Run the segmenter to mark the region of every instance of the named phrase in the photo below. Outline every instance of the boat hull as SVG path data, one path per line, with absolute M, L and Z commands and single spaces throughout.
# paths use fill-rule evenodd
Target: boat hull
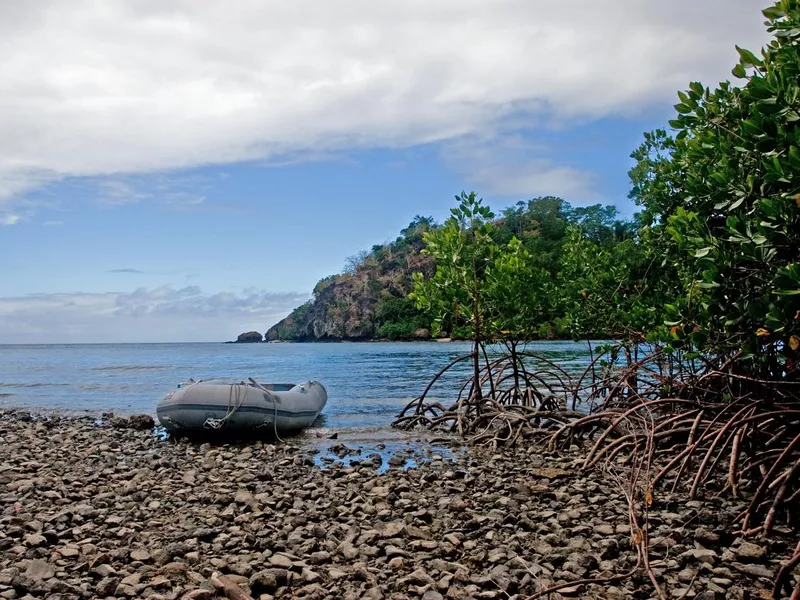
M 257 385 L 241 383 L 194 382 L 185 384 L 165 395 L 158 405 L 156 411 L 159 423 L 170 432 L 192 433 L 220 431 L 237 432 L 255 432 L 259 431 L 283 433 L 296 431 L 312 425 L 327 402 L 327 393 L 323 385 L 318 382 L 310 381 L 295 386 Z

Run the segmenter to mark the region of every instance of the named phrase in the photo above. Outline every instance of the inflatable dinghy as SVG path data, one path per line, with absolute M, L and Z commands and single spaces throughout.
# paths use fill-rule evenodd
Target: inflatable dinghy
M 248 382 L 232 383 L 219 380 L 191 381 L 179 384 L 178 388 L 166 394 L 157 406 L 157 416 L 161 425 L 171 432 L 178 432 L 187 434 L 213 431 L 281 433 L 297 431 L 311 425 L 320 414 L 327 401 L 327 392 L 321 383 L 312 380 L 301 384 L 260 384 L 251 378 Z

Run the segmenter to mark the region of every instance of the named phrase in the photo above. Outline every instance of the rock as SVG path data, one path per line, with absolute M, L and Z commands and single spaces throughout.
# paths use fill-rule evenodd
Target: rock
M 320 551 L 312 553 L 309 557 L 309 563 L 316 565 L 323 564 L 331 561 L 331 553 L 327 551 Z
M 239 488 L 236 492 L 234 499 L 235 502 L 241 504 L 255 504 L 255 500 L 253 495 L 250 491 L 245 488 Z
M 98 597 L 104 597 L 114 595 L 118 584 L 118 579 L 114 577 L 104 577 L 97 583 L 95 587 L 95 591 Z
M 564 477 L 569 475 L 571 473 L 568 471 L 563 469 L 550 467 L 534 468 L 529 472 L 530 476 L 539 478 L 554 479 Z
M 264 339 L 263 335 L 259 332 L 255 331 L 250 331 L 238 335 L 236 343 L 261 343 Z
M 387 558 L 392 558 L 398 556 L 408 556 L 407 552 L 393 545 L 389 544 L 384 548 L 384 552 Z
M 25 545 L 31 547 L 37 547 L 42 546 L 47 544 L 47 539 L 43 535 L 36 533 L 25 535 L 24 540 Z
M 615 531 L 614 527 L 608 524 L 599 524 L 593 528 L 593 532 L 598 535 L 609 536 L 614 535 Z
M 135 591 L 133 586 L 123 583 L 119 583 L 116 588 L 114 592 L 114 596 L 122 596 L 131 597 L 135 596 Z
M 113 418 L 110 422 L 111 426 L 116 429 L 150 430 L 152 430 L 155 426 L 155 422 L 152 416 L 144 414 L 137 415 L 133 415 L 127 418 Z
M 210 590 L 202 588 L 198 588 L 190 591 L 181 596 L 181 600 L 212 600 L 215 596 L 214 592 Z
M 349 560 L 355 559 L 359 554 L 358 550 L 352 543 L 344 541 L 338 546 L 337 551 L 345 558 Z
M 43 560 L 35 559 L 28 562 L 28 565 L 25 572 L 25 575 L 36 581 L 41 581 L 49 579 L 55 575 L 55 569 L 50 564 Z
M 693 548 L 681 554 L 679 557 L 710 565 L 714 565 L 716 563 L 718 556 L 714 550 L 703 548 Z
M 292 568 L 293 564 L 292 560 L 288 557 L 282 554 L 277 554 L 269 557 L 268 562 L 273 566 L 280 568 L 287 569 L 287 570 Z
M 131 551 L 130 556 L 131 560 L 143 562 L 147 562 L 151 559 L 151 555 L 146 550 L 142 549 L 135 549 Z
M 94 573 L 98 575 L 102 578 L 110 577 L 116 575 L 116 571 L 111 565 L 107 564 L 99 564 L 92 569 Z
M 421 569 L 417 569 L 404 579 L 409 583 L 419 585 L 433 585 L 436 583 L 433 579 L 425 570 Z
M 386 524 L 380 531 L 381 537 L 386 538 L 392 538 L 400 536 L 406 528 L 405 523 L 398 521 L 394 521 Z
M 774 578 L 774 572 L 766 567 L 759 565 L 738 563 L 734 561 L 731 565 L 734 569 L 742 573 L 756 577 L 760 577 L 770 579 Z
M 302 580 L 307 583 L 316 583 L 322 579 L 320 575 L 314 571 L 308 568 L 304 568 L 301 574 Z
M 750 562 L 762 559 L 766 553 L 766 549 L 753 543 L 745 541 L 741 541 L 740 545 L 732 547 L 732 551 L 736 558 L 741 560 Z
M 266 592 L 273 591 L 285 580 L 285 576 L 281 577 L 277 569 L 269 569 L 257 572 L 250 577 L 249 582 L 250 587 L 253 593 Z

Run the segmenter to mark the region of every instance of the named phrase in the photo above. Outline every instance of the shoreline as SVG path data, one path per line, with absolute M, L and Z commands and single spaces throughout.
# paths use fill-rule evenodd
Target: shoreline
M 369 456 L 362 456 L 356 465 L 318 464 L 319 447 L 293 438 L 289 444 L 212 445 L 160 440 L 150 432 L 93 425 L 90 417 L 53 416 L 50 420 L 26 421 L 8 413 L 0 415 L 0 490 L 0 595 L 6 598 L 29 596 L 59 599 L 148 597 L 158 600 L 216 598 L 210 576 L 223 572 L 255 598 L 370 598 L 401 599 L 524 598 L 552 584 L 565 584 L 556 597 L 607 598 L 652 597 L 644 571 L 599 586 L 574 583 L 585 577 L 611 577 L 636 565 L 624 495 L 611 478 L 598 471 L 580 471 L 582 452 L 549 453 L 526 447 L 492 453 L 474 447 L 446 456 L 420 450 L 411 469 L 379 465 Z M 689 502 L 660 493 L 650 511 L 651 566 L 670 597 L 725 598 L 763 597 L 784 555 L 786 542 L 727 539 L 725 533 L 739 506 L 723 498 Z M 330 446 L 348 446 L 339 440 L 324 440 Z

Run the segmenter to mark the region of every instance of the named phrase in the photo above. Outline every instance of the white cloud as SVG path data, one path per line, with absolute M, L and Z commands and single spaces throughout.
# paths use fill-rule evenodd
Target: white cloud
M 0 343 L 127 342 L 176 341 L 209 341 L 233 339 L 243 331 L 254 330 L 263 332 L 297 306 L 308 299 L 308 295 L 293 293 L 272 293 L 249 288 L 239 294 L 225 293 L 207 294 L 194 285 L 181 288 L 163 287 L 149 289 L 140 288 L 132 292 L 42 294 L 0 298 Z
M 22 216 L 14 213 L 8 212 L 0 215 L 0 225 L 7 226 L 16 225 L 22 220 Z
M 98 190 L 97 201 L 99 205 L 116 206 L 135 203 L 148 197 L 148 194 L 141 192 L 131 185 L 118 179 L 109 179 L 96 182 L 96 186 Z
M 64 176 L 101 176 L 172 169 L 252 159 L 279 159 L 354 147 L 411 145 L 472 135 L 490 136 L 504 119 L 521 114 L 566 119 L 628 114 L 654 102 L 670 102 L 677 90 L 695 78 L 713 81 L 727 77 L 735 57 L 732 45 L 757 46 L 764 40 L 758 6 L 750 0 L 718 0 L 661 2 L 634 0 L 576 0 L 568 5 L 550 0 L 341 0 L 295 0 L 283 3 L 248 0 L 226 3 L 209 0 L 139 1 L 0 2 L 0 199 L 10 205 L 26 191 Z M 558 165 L 541 164 L 536 182 L 568 174 Z M 119 189 L 109 198 L 130 200 L 132 196 Z
M 489 139 L 462 138 L 444 146 L 442 154 L 445 162 L 451 169 L 457 172 L 484 194 L 498 196 L 519 197 L 553 195 L 565 197 L 576 204 L 595 202 L 601 199 L 597 191 L 595 174 L 566 164 L 559 164 L 548 158 L 548 146 L 532 143 L 519 134 L 501 134 Z

